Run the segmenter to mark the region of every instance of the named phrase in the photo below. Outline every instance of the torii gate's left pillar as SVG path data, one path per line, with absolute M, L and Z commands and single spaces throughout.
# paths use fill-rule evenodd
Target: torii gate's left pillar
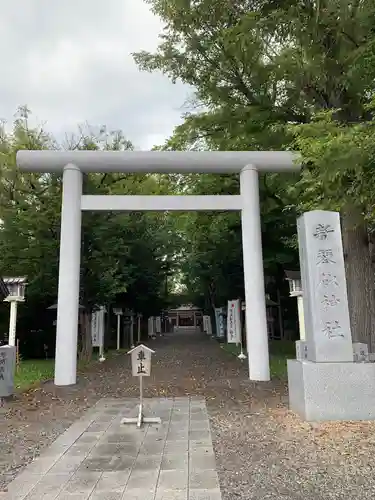
M 63 175 L 63 182 L 61 216 L 59 271 L 57 319 L 55 369 L 54 383 L 58 386 L 63 386 L 76 384 L 77 348 L 80 278 L 81 242 L 81 208 L 82 186 L 82 173 L 78 167 L 72 164 L 64 166 Z

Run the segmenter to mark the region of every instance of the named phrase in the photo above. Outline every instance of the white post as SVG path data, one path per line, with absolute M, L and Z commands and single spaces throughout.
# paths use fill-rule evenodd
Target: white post
M 99 361 L 101 362 L 105 361 L 104 352 L 104 346 L 102 342 L 99 347 Z
M 305 332 L 304 308 L 303 300 L 303 297 L 304 296 L 301 295 L 297 296 L 297 302 L 298 314 L 299 324 L 300 340 L 303 341 L 306 339 Z
M 100 325 L 99 329 L 100 335 L 99 356 L 99 360 L 100 362 L 104 362 L 106 358 L 105 359 L 104 352 L 104 347 L 105 327 L 105 314 L 106 310 L 105 307 L 101 306 L 100 309 L 99 319 Z
M 140 408 L 142 409 L 143 405 L 143 377 L 142 374 L 139 378 L 140 384 Z M 143 412 L 141 409 L 141 413 L 143 413 Z
M 268 341 L 263 264 L 261 234 L 259 189 L 258 172 L 254 166 L 248 165 L 240 172 L 240 180 L 242 204 L 242 232 L 246 313 L 246 333 L 250 380 L 261 381 L 270 381 Z
M 117 314 L 117 349 L 119 352 L 120 348 L 120 334 L 121 322 L 121 318 L 120 314 Z
M 54 384 L 60 386 L 72 385 L 76 383 L 77 351 L 79 296 L 81 237 L 81 207 L 82 185 L 82 172 L 74 165 L 70 164 L 64 167 L 63 176 L 63 184 L 61 218 L 60 250 L 59 269 L 58 298 L 56 344 L 55 369 Z
M 10 302 L 10 314 L 9 327 L 8 344 L 11 346 L 16 346 L 16 334 L 17 312 L 17 301 L 13 300 L 11 301 Z

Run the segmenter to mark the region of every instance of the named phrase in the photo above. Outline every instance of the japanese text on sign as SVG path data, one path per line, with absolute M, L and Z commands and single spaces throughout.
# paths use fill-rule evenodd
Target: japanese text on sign
M 330 273 L 325 273 L 323 272 L 320 277 L 320 282 L 318 283 L 325 287 L 333 286 L 338 287 L 339 285 L 337 278 L 334 274 Z
M 228 301 L 227 322 L 227 329 L 228 343 L 236 343 L 236 344 L 241 342 L 241 327 L 240 304 L 240 300 L 234 300 Z
M 323 331 L 328 338 L 330 339 L 338 337 L 344 338 L 344 334 L 342 330 L 342 328 L 339 322 L 340 321 L 334 320 L 336 321 L 327 321 L 324 326 Z
M 133 376 L 137 376 L 140 377 L 145 376 L 149 376 L 151 372 L 151 355 L 155 352 L 143 345 L 139 345 L 130 351 L 129 353 L 131 356 L 132 370 Z
M 326 240 L 329 234 L 334 232 L 334 229 L 328 224 L 317 224 L 313 236 L 318 239 L 321 240 Z
M 321 249 L 318 251 L 317 258 L 317 265 L 324 264 L 333 264 L 337 263 L 335 262 L 332 249 Z
M 339 287 L 339 283 L 336 276 L 332 273 L 328 272 L 323 272 L 320 276 L 320 280 L 319 285 L 322 285 L 325 289 L 323 296 L 320 297 L 320 302 L 325 313 L 329 311 L 334 312 L 335 307 L 340 304 L 341 300 L 335 293 L 330 293 L 330 289 L 333 287 Z M 322 332 L 330 339 L 339 337 L 344 338 L 344 334 L 340 322 L 336 319 L 332 319 L 325 314 L 323 322 Z M 319 249 L 317 255 L 317 260 L 316 264 L 319 266 L 327 264 L 336 264 L 334 253 L 330 247 L 326 249 Z M 329 234 L 334 232 L 333 228 L 328 224 L 318 224 L 315 229 L 313 236 L 322 241 L 328 240 Z
M 308 347 L 308 360 L 315 362 L 353 362 L 353 352 L 349 314 L 340 216 L 339 212 L 320 210 L 313 210 L 304 213 L 298 220 L 297 224 L 304 314 L 305 337 Z
M 0 380 L 4 380 L 5 378 L 5 374 L 6 356 L 4 352 L 0 352 Z
M 137 369 L 137 374 L 146 374 L 144 363 L 144 362 L 146 358 L 145 354 L 143 350 L 140 350 L 137 357 L 138 364 Z

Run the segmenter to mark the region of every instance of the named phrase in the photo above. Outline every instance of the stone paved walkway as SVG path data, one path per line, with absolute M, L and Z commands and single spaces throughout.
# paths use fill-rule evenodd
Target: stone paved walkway
M 134 425 L 120 423 L 123 416 L 137 416 L 137 400 L 132 398 L 122 399 L 103 398 L 54 442 L 41 456 L 34 461 L 9 485 L 8 492 L 0 496 L 4 500 L 152 500 L 221 500 L 219 485 L 207 411 L 204 398 L 180 397 L 176 398 L 149 398 L 145 400 L 145 416 L 160 416 L 162 421 L 161 425 L 146 425 L 140 430 Z

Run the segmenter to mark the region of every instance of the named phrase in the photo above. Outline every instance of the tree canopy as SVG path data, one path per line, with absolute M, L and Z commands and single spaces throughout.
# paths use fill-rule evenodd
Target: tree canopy
M 156 53 L 141 52 L 133 55 L 140 68 L 149 71 L 161 71 L 175 81 L 180 80 L 195 88 L 194 105 L 165 147 L 173 149 L 209 149 L 230 150 L 293 149 L 301 151 L 303 160 L 302 174 L 294 178 L 273 175 L 266 177 L 267 200 L 263 205 L 265 220 L 269 201 L 281 201 L 273 227 L 287 226 L 284 238 L 289 238 L 291 218 L 306 210 L 317 208 L 339 210 L 342 215 L 351 317 L 354 338 L 374 343 L 375 309 L 374 283 L 371 252 L 371 236 L 373 224 L 373 161 L 374 155 L 373 126 L 375 34 L 374 30 L 375 4 L 370 0 L 353 2 L 346 0 L 302 1 L 296 0 L 275 1 L 203 0 L 147 0 L 153 10 L 166 24 Z M 231 232 L 224 229 L 220 239 L 226 240 L 225 234 Z
M 45 149 L 66 147 L 70 148 L 123 150 L 132 148 L 131 143 L 123 137 L 121 132 L 110 132 L 103 128 L 96 133 L 88 127 L 80 130 L 66 144 L 58 145 L 54 139 L 41 128 L 30 128 L 27 108 L 21 108 L 12 131 L 7 133 L 4 126 L 0 132 L 0 275 L 27 275 L 27 303 L 21 308 L 20 329 L 37 330 L 52 324 L 54 318 L 47 314 L 47 308 L 56 302 L 57 294 L 61 193 L 61 176 L 53 174 L 32 174 L 19 172 L 15 165 L 15 152 L 20 149 Z M 89 313 L 102 304 L 114 304 L 132 309 L 147 316 L 159 312 L 165 305 L 167 299 L 165 289 L 166 264 L 173 266 L 170 256 L 170 245 L 174 243 L 169 221 L 165 214 L 145 213 L 84 213 L 82 223 L 82 248 L 80 302 Z M 84 177 L 84 189 L 86 193 L 116 194 L 121 193 L 146 194 L 167 192 L 168 186 L 164 179 L 157 176 L 146 175 L 91 174 Z M 8 320 L 3 309 L 5 329 Z

